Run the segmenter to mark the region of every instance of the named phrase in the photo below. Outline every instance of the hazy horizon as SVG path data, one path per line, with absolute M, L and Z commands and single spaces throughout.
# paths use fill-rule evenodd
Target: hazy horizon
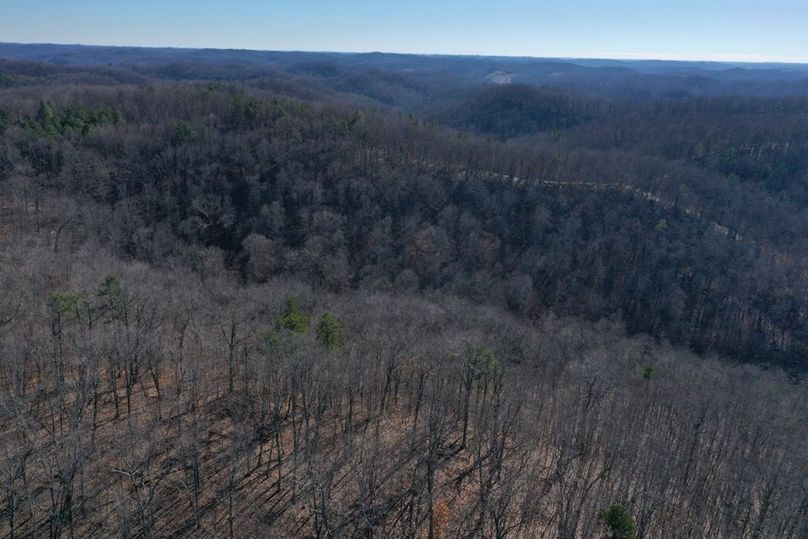
M 53 0 L 0 0 L 4 16 L 0 24 L 0 42 L 66 44 L 109 46 L 233 49 L 278 51 L 417 54 L 625 60 L 808 63 L 808 40 L 803 30 L 808 24 L 808 5 L 792 0 L 775 0 L 764 5 L 751 1 L 714 0 L 706 3 L 686 0 L 675 5 L 653 5 L 635 0 L 618 0 L 605 6 L 591 0 L 575 0 L 563 4 L 509 0 L 494 5 L 478 0 L 433 3 L 417 0 L 405 3 L 389 1 L 371 3 L 353 0 L 335 5 L 324 0 L 294 3 L 285 0 L 265 2 L 250 1 L 232 2 L 178 0 L 168 5 L 152 0 L 137 2 L 126 1 L 108 5 L 81 0 L 67 5 Z
M 483 52 L 476 53 L 417 52 L 407 51 L 373 50 L 290 49 L 201 46 L 185 46 L 179 45 L 108 43 L 37 41 L 4 41 L 0 40 L 0 44 L 31 46 L 50 46 L 152 49 L 199 50 L 235 51 L 330 54 L 379 54 L 448 57 L 460 56 L 490 58 L 512 58 L 564 60 L 643 61 L 710 63 L 808 65 L 808 57 L 791 57 L 773 58 L 762 56 L 709 54 L 699 55 L 691 55 L 663 54 L 655 56 L 642 53 L 613 54 L 596 52 L 572 54 L 557 53 L 535 54 L 491 54 Z

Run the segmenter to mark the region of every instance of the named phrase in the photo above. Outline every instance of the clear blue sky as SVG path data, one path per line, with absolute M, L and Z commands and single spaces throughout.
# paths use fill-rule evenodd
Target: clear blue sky
M 559 56 L 808 61 L 808 0 L 159 0 L 0 0 L 0 41 L 264 49 L 278 50 L 363 51 L 534 56 Z

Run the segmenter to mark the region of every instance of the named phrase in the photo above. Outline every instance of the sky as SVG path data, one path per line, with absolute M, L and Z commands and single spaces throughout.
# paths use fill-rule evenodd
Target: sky
M 233 48 L 279 50 L 366 52 L 373 51 L 412 53 L 560 57 L 808 62 L 808 0 L 335 0 L 0 0 L 0 42 Z

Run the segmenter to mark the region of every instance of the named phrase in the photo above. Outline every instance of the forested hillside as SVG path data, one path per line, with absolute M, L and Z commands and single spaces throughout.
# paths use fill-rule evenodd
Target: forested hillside
M 0 338 L 0 400 L 4 536 L 46 536 L 593 537 L 623 524 L 643 536 L 803 537 L 808 531 L 808 462 L 802 442 L 808 434 L 805 374 L 808 364 L 808 94 L 799 92 L 800 69 L 717 69 L 713 66 L 607 65 L 493 59 L 52 47 L 0 46 L 0 135 Z M 711 73 L 710 91 L 682 90 L 677 70 Z M 576 78 L 540 78 L 561 65 Z M 506 68 L 524 73 L 507 85 Z
M 644 337 L 626 338 L 617 323 L 591 324 L 548 316 L 531 325 L 503 312 L 435 293 L 426 298 L 364 290 L 333 295 L 284 279 L 246 287 L 230 274 L 213 251 L 200 251 L 200 268 L 157 268 L 112 258 L 94 239 L 72 253 L 29 239 L 2 252 L 3 289 L 17 291 L 2 297 L 2 463 L 4 536 L 394 536 L 591 537 L 605 531 L 600 512 L 612 505 L 626 508 L 640 536 L 731 536 L 804 537 L 806 530 L 805 468 L 806 391 L 782 374 L 702 359 Z
M 549 311 L 597 320 L 608 316 L 623 320 L 631 333 L 645 333 L 691 347 L 757 363 L 773 363 L 797 370 L 805 368 L 807 334 L 806 243 L 808 228 L 799 135 L 786 147 L 760 145 L 758 153 L 733 153 L 732 141 L 714 141 L 718 157 L 665 159 L 665 148 L 651 147 L 645 152 L 572 146 L 569 142 L 523 140 L 501 143 L 443 129 L 397 113 L 303 102 L 217 84 L 149 87 L 29 88 L 6 91 L 1 173 L 11 182 L 22 182 L 35 200 L 51 189 L 73 198 L 76 210 L 64 216 L 63 233 L 97 229 L 120 254 L 157 262 L 193 246 L 221 248 L 229 264 L 247 279 L 259 283 L 276 274 L 292 274 L 336 291 L 357 288 L 445 291 L 535 318 Z

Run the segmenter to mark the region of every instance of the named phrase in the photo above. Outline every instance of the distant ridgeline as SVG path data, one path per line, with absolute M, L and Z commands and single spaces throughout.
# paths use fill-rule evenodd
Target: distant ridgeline
M 0 46 L 0 112 L 0 180 L 63 198 L 51 217 L 62 235 L 102 241 L 119 254 L 159 263 L 180 257 L 188 264 L 201 264 L 201 253 L 215 247 L 245 280 L 262 282 L 277 274 L 295 275 L 332 291 L 363 288 L 421 291 L 439 290 L 536 318 L 550 312 L 593 319 L 617 318 L 630 330 L 744 361 L 779 365 L 798 372 L 808 366 L 808 70 L 778 65 L 766 70 L 686 64 L 563 62 L 549 60 L 92 48 Z M 490 86 L 489 73 L 509 73 L 516 85 Z

